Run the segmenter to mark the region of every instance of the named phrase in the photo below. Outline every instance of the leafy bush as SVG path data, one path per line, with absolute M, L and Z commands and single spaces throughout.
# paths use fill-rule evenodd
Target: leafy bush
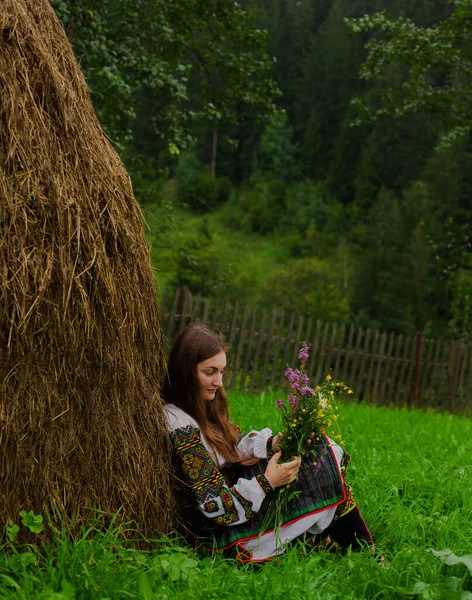
M 341 288 L 341 273 L 333 272 L 327 262 L 312 258 L 301 258 L 292 260 L 274 270 L 266 288 L 266 302 L 270 306 L 324 320 L 347 321 L 350 314 L 350 304 L 346 291 Z
M 180 202 L 188 207 L 192 210 L 199 212 L 207 212 L 222 204 L 227 201 L 231 191 L 231 183 L 227 177 L 215 177 L 208 172 L 204 170 L 199 160 L 194 152 L 189 151 L 181 154 L 178 163 L 175 174 L 178 182 L 178 197 Z

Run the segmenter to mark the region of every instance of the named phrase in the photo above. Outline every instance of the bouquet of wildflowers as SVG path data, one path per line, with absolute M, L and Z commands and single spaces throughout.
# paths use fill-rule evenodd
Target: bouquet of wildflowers
M 353 394 L 351 390 L 344 383 L 335 380 L 328 374 L 322 383 L 313 388 L 308 385 L 309 381 L 306 370 L 306 366 L 309 355 L 308 346 L 304 344 L 299 353 L 300 369 L 287 368 L 285 373 L 289 386 L 289 392 L 286 400 L 277 399 L 276 406 L 280 409 L 282 418 L 282 427 L 284 435 L 279 444 L 284 460 L 292 460 L 293 456 L 304 456 L 309 454 L 316 443 L 316 436 L 312 439 L 312 434 L 321 432 L 325 433 L 340 443 L 342 442 L 338 421 L 338 408 L 336 401 L 340 394 Z
M 290 461 L 295 456 L 303 457 L 305 456 L 316 457 L 316 448 L 320 441 L 320 435 L 324 433 L 341 444 L 343 443 L 338 422 L 338 413 L 337 398 L 342 394 L 352 394 L 352 390 L 342 382 L 333 380 L 329 373 L 322 383 L 314 388 L 310 387 L 306 367 L 309 356 L 308 347 L 304 342 L 298 356 L 300 363 L 299 369 L 286 368 L 285 375 L 288 381 L 288 394 L 285 400 L 277 399 L 275 404 L 281 412 L 283 437 L 279 440 L 278 445 L 282 453 L 282 461 Z M 279 529 L 283 518 L 290 510 L 290 505 L 300 492 L 293 489 L 289 486 L 276 488 L 272 502 L 265 519 L 264 526 L 271 520 L 274 524 L 275 531 Z

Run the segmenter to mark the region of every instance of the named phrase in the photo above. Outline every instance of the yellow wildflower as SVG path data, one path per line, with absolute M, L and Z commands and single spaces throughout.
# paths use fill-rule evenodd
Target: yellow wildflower
M 319 391 L 321 389 L 319 385 L 317 385 L 315 389 L 315 391 Z
M 332 379 L 331 375 L 328 374 L 326 377 L 326 381 L 330 381 Z
M 334 391 L 331 390 L 329 393 L 330 395 L 334 395 Z

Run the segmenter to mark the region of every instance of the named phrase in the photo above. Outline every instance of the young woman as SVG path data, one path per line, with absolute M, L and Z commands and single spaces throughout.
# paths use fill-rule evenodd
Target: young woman
M 281 434 L 273 436 L 271 430 L 252 431 L 242 437 L 239 429 L 229 421 L 227 397 L 223 385 L 223 376 L 226 366 L 226 349 L 221 338 L 204 326 L 192 326 L 180 334 L 171 350 L 163 393 L 166 413 L 174 454 L 176 495 L 186 535 L 196 544 L 210 550 L 231 550 L 241 562 L 267 560 L 282 553 L 286 544 L 297 538 L 308 540 L 323 532 L 343 548 L 373 546 L 371 535 L 361 516 L 343 476 L 349 457 L 339 445 L 320 434 L 321 442 L 308 459 L 294 457 L 288 462 L 277 464 L 281 454 L 277 449 Z M 290 483 L 300 492 L 277 535 L 270 529 L 260 532 L 274 489 Z

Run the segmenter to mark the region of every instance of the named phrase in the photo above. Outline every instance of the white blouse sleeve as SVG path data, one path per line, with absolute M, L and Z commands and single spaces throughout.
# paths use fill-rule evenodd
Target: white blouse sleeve
M 272 436 L 273 438 L 272 430 L 268 428 L 265 428 L 259 431 L 255 430 L 251 431 L 242 438 L 238 444 L 237 448 L 243 458 L 267 458 L 272 454 L 271 449 Z
M 220 525 L 231 526 L 241 524 L 252 518 L 260 508 L 266 495 L 273 490 L 265 475 L 259 475 L 251 479 L 239 478 L 233 486 L 228 486 L 223 475 L 213 460 L 212 452 L 202 435 L 195 420 L 180 409 L 172 405 L 166 405 L 165 409 L 172 443 L 181 481 L 186 487 L 196 506 L 205 516 Z

